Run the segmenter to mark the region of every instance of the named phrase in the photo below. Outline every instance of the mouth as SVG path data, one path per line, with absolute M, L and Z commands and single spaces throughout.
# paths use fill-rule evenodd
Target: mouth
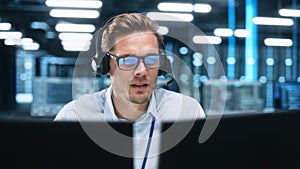
M 133 89 L 138 90 L 145 90 L 149 85 L 145 83 L 135 83 L 130 85 Z

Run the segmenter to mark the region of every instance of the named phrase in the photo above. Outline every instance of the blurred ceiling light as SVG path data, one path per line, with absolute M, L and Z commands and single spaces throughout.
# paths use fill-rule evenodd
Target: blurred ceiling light
M 153 20 L 162 21 L 170 21 L 185 22 L 189 22 L 193 20 L 193 16 L 192 14 L 178 13 L 170 13 L 154 12 L 149 12 L 148 11 L 147 16 Z
M 33 99 L 33 95 L 30 93 L 20 93 L 16 94 L 15 98 L 17 103 L 32 103 Z
M 32 43 L 30 44 L 22 45 L 23 49 L 26 50 L 38 50 L 40 47 L 41 46 L 37 43 Z
M 65 40 L 61 41 L 62 46 L 67 47 L 80 47 L 89 46 L 91 45 L 91 41 L 90 40 L 84 41 L 78 41 L 80 42 L 76 41 L 68 40 Z
M 193 8 L 194 12 L 199 13 L 209 13 L 210 12 L 212 8 L 211 5 L 207 4 L 194 4 Z
M 5 39 L 9 38 L 14 39 L 20 39 L 22 37 L 22 33 L 21 32 L 13 31 L 9 31 L 7 32 L 0 32 L 0 39 Z
M 48 30 L 50 28 L 48 24 L 46 22 L 40 21 L 35 21 L 31 22 L 30 28 L 31 27 L 33 29 L 37 29 Z
M 92 40 L 93 37 L 92 34 L 88 33 L 60 33 L 59 35 L 59 39 L 62 40 L 70 40 L 83 41 Z
M 79 8 L 97 8 L 97 9 L 102 7 L 102 1 L 94 0 L 46 0 L 45 3 L 47 6 L 52 7 L 62 7 Z
M 267 17 L 254 17 L 253 19 L 253 23 L 259 25 L 268 25 L 285 26 L 292 26 L 294 23 L 292 19 L 288 18 L 283 18 Z
M 98 18 L 99 16 L 99 12 L 96 10 L 81 10 L 67 9 L 69 10 L 63 9 L 52 9 L 49 14 L 53 17 L 58 17 L 75 18 Z
M 70 24 L 64 23 L 60 23 L 55 26 L 56 31 L 61 32 L 94 32 L 95 30 L 95 26 L 91 24 Z
M 164 26 L 159 26 L 158 31 L 160 34 L 164 35 L 168 34 L 169 30 L 168 27 Z
M 229 37 L 233 35 L 233 33 L 232 29 L 226 28 L 216 28 L 214 31 L 214 35 L 224 37 Z
M 281 9 L 278 11 L 281 16 L 290 17 L 300 17 L 300 10 L 298 9 Z
M 24 38 L 20 39 L 20 44 L 23 45 L 32 44 L 33 43 L 33 39 L 29 38 Z
M 85 42 L 81 42 L 67 41 L 62 41 L 61 43 L 64 49 L 64 50 L 69 51 L 85 51 L 89 50 L 91 42 L 89 41 Z
M 15 46 L 13 45 L 22 46 L 24 50 L 38 50 L 39 48 L 39 44 L 34 42 L 32 38 L 27 38 L 17 39 L 11 38 L 7 38 L 6 40 L 5 38 L 4 44 L 10 46 Z
M 280 46 L 289 47 L 293 45 L 293 41 L 290 39 L 274 38 L 267 38 L 264 40 L 264 44 L 267 46 Z
M 210 56 L 206 58 L 206 62 L 209 64 L 215 64 L 216 62 L 216 58 L 212 56 Z
M 53 39 L 57 36 L 55 32 L 51 31 L 46 31 L 45 37 L 49 39 Z
M 21 43 L 20 44 L 20 39 L 14 39 L 8 38 L 4 40 L 4 44 L 9 46 L 20 45 Z
M 158 4 L 157 8 L 161 11 L 168 11 L 185 12 L 192 12 L 193 10 L 193 5 L 190 3 L 174 3 L 162 2 Z
M 0 30 L 7 31 L 11 29 L 11 24 L 9 23 L 0 23 Z
M 207 36 L 199 35 L 195 35 L 193 38 L 193 42 L 196 44 L 220 44 L 222 41 L 223 40 L 219 37 L 215 36 Z
M 87 45 L 83 46 L 79 46 L 73 45 L 75 46 L 69 45 L 64 45 L 63 48 L 65 51 L 88 51 L 89 50 L 89 46 Z
M 244 38 L 249 36 L 250 34 L 249 30 L 243 29 L 237 29 L 234 31 L 234 35 L 237 37 L 239 37 Z

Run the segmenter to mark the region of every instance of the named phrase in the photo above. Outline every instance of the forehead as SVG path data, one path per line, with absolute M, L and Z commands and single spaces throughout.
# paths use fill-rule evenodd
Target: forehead
M 152 52 L 158 52 L 158 49 L 159 47 L 157 38 L 154 33 L 150 32 L 139 32 L 121 37 L 117 39 L 116 38 L 116 43 L 114 46 L 114 50 L 113 50 L 116 55 L 131 54 L 140 54 Z

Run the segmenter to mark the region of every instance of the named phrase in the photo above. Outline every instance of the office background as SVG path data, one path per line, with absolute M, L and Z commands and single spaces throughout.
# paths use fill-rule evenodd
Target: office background
M 2 0 L 0 4 L 0 49 L 1 53 L 0 72 L 0 116 L 15 118 L 53 118 L 64 104 L 83 93 L 87 93 L 107 87 L 110 83 L 108 77 L 95 75 L 94 84 L 86 83 L 86 75 L 94 76 L 88 70 L 81 76 L 73 77 L 74 67 L 89 65 L 90 58 L 78 58 L 80 53 L 93 56 L 93 35 L 104 23 L 108 19 L 117 14 L 128 12 L 139 12 L 147 15 L 158 22 L 160 26 L 160 32 L 164 35 L 167 54 L 172 63 L 177 85 L 168 87 L 172 90 L 177 91 L 196 98 L 206 110 L 210 109 L 212 98 L 220 98 L 226 101 L 223 114 L 236 115 L 254 113 L 267 113 L 279 110 L 300 109 L 300 91 L 299 46 L 298 42 L 299 36 L 298 18 L 300 17 L 300 1 L 294 0 L 275 0 L 269 1 L 247 0 L 193 0 L 189 1 L 171 0 L 164 1 L 158 0 L 134 0 L 118 1 L 114 0 L 100 1 L 96 0 L 82 4 L 72 1 L 64 1 L 61 5 L 52 0 Z M 72 93 L 72 83 L 79 84 L 85 86 Z M 225 74 L 219 75 L 217 65 L 219 61 L 223 67 Z M 188 67 L 192 72 L 192 76 L 182 71 L 184 67 Z M 184 66 L 175 63 L 176 58 L 183 60 Z M 191 25 L 200 30 L 202 35 L 191 29 Z M 167 14 L 176 17 L 162 17 Z M 173 39 L 171 35 L 179 36 Z

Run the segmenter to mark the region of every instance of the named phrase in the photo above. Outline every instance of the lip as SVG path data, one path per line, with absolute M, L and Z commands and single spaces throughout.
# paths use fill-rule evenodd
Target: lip
M 136 90 L 145 90 L 149 85 L 150 84 L 144 83 L 133 83 L 129 86 L 132 88 Z

